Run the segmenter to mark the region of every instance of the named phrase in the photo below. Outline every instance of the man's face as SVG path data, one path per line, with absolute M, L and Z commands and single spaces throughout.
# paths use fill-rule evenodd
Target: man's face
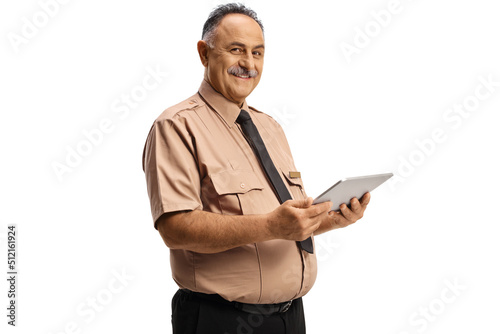
M 215 90 L 216 90 L 228 99 L 240 105 L 259 83 L 263 67 L 264 53 L 264 40 L 262 31 L 258 23 L 248 16 L 240 14 L 229 14 L 224 17 L 217 28 L 215 40 L 213 49 L 207 47 L 207 58 L 204 64 L 206 66 L 205 77 Z

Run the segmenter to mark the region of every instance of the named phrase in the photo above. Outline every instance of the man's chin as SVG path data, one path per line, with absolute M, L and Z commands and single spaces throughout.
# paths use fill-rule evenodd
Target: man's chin
M 230 100 L 236 101 L 241 101 L 241 103 L 250 95 L 253 90 L 254 89 L 250 90 L 246 89 L 247 90 L 240 90 L 234 91 L 232 95 L 230 96 L 234 97 Z M 238 103 L 240 102 L 236 102 Z

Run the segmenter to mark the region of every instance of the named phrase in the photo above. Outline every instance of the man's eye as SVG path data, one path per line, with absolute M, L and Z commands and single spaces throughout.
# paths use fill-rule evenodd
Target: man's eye
M 255 51 L 254 50 L 253 55 L 257 56 L 261 56 L 263 54 L 259 51 Z
M 233 48 L 231 51 L 231 52 L 236 53 L 242 53 L 243 50 L 240 48 Z

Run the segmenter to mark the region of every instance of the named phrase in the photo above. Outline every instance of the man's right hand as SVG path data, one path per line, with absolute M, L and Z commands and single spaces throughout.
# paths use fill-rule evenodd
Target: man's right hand
M 313 199 L 310 197 L 303 200 L 289 200 L 285 202 L 276 209 L 267 215 L 267 227 L 272 239 L 281 239 L 298 241 L 302 241 L 308 238 L 319 228 L 321 223 L 327 216 L 333 203 L 328 202 L 312 205 Z
M 201 253 L 216 253 L 244 245 L 276 239 L 281 239 L 297 241 L 303 241 L 312 235 L 320 226 L 323 221 L 331 225 L 328 212 L 332 204 L 328 202 L 312 205 L 312 198 L 301 200 L 289 200 L 270 213 L 253 215 L 224 215 L 198 210 L 183 212 L 166 213 L 159 218 L 157 224 L 158 230 L 169 249 L 183 249 Z

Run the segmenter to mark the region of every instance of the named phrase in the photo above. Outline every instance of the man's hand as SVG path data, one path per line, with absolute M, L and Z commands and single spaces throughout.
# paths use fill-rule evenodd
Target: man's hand
M 298 241 L 302 241 L 310 237 L 320 226 L 323 220 L 328 219 L 328 211 L 332 204 L 330 201 L 312 206 L 313 198 L 308 198 L 303 200 L 289 200 L 285 202 L 276 209 L 267 215 L 267 223 L 270 239 L 281 239 Z
M 360 202 L 357 198 L 352 198 L 350 201 L 350 209 L 345 203 L 340 206 L 340 211 L 330 211 L 324 221 L 322 221 L 321 226 L 316 230 L 315 235 L 318 235 L 325 232 L 329 231 L 333 229 L 342 228 L 350 225 L 354 223 L 363 217 L 365 211 L 368 204 L 370 200 L 370 193 L 368 192 L 363 195 Z
M 356 199 L 351 199 L 351 210 L 345 204 L 341 206 L 341 212 L 329 212 L 332 203 L 328 202 L 312 205 L 313 199 L 309 198 L 304 200 L 289 200 L 270 213 L 261 215 L 224 215 L 198 210 L 186 212 L 182 211 L 164 214 L 157 221 L 158 230 L 169 249 L 184 249 L 202 253 L 216 253 L 251 243 L 261 242 L 274 239 L 280 239 L 302 241 L 314 234 L 317 235 L 333 229 L 348 226 L 362 217 L 369 200 L 368 192 L 362 198 L 361 203 Z

